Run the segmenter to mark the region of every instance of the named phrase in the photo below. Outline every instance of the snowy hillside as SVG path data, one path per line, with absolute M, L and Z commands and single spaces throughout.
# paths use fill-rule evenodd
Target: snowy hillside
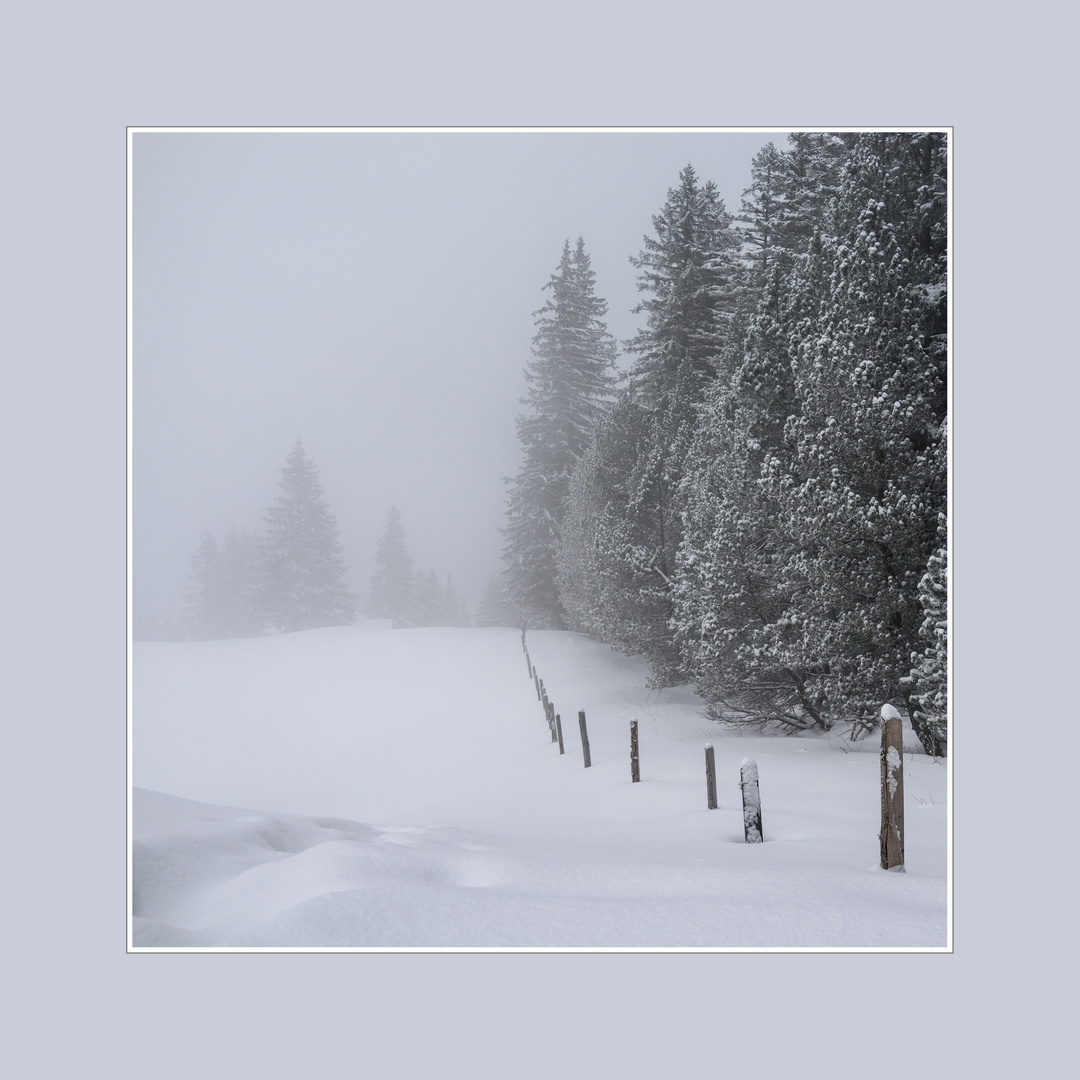
M 852 747 L 837 735 L 790 738 L 741 737 L 701 718 L 701 701 L 687 688 L 647 691 L 645 665 L 571 633 L 530 633 L 530 654 L 563 721 L 565 755 L 552 742 L 515 630 L 392 630 L 372 623 L 258 639 L 189 643 L 135 643 L 133 666 L 133 946 L 472 948 L 947 947 L 947 767 L 921 753 L 908 732 L 906 760 L 906 874 L 878 870 L 879 789 L 876 736 Z M 738 764 L 749 755 L 759 764 L 765 844 L 743 844 Z M 704 745 L 714 745 L 720 808 L 706 807 Z M 641 784 L 630 784 L 629 720 L 639 719 Z M 592 767 L 583 768 L 577 709 L 586 710 Z

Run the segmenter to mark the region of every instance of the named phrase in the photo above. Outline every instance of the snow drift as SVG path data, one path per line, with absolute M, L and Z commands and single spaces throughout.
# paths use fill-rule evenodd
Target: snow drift
M 910 733 L 904 759 L 907 806 L 906 875 L 887 874 L 878 867 L 879 798 L 877 740 L 851 745 L 838 736 L 741 737 L 701 718 L 702 702 L 687 688 L 646 690 L 644 664 L 570 633 L 530 633 L 530 654 L 563 721 L 566 754 L 558 755 L 513 629 L 389 631 L 380 623 L 259 639 L 189 643 L 135 643 L 133 664 L 132 947 L 499 948 L 944 948 L 948 947 L 947 767 L 921 753 Z M 738 765 L 749 755 L 758 763 L 766 843 L 744 844 Z M 702 748 L 710 741 L 715 749 L 720 808 L 707 810 Z M 629 719 L 639 720 L 641 783 L 630 783 Z M 593 767 L 584 769 L 575 715 L 586 710 Z

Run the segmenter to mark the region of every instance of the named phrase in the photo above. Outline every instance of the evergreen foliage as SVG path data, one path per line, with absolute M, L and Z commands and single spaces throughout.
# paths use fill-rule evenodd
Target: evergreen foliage
M 648 294 L 633 310 L 647 315 L 647 326 L 625 345 L 639 357 L 629 372 L 631 385 L 644 403 L 665 414 L 685 415 L 685 406 L 701 400 L 707 383 L 714 377 L 725 338 L 736 309 L 739 237 L 712 181 L 700 187 L 693 167 L 689 164 L 681 171 L 679 187 L 670 190 L 663 210 L 652 218 L 655 236 L 644 235 L 642 252 L 629 260 L 639 271 L 638 290 Z
M 489 577 L 476 608 L 475 625 L 479 627 L 520 627 L 522 623 L 522 613 L 509 597 L 509 583 L 505 568 Z
M 376 568 L 371 578 L 367 613 L 370 617 L 391 619 L 394 629 L 414 627 L 423 624 L 425 614 L 420 585 L 407 547 L 401 515 L 396 506 L 391 506 L 384 530 L 377 546 L 375 560 Z M 435 577 L 436 593 L 439 580 Z
M 627 346 L 638 355 L 629 383 L 572 475 L 558 556 L 558 586 L 570 624 L 651 659 L 656 684 L 690 675 L 718 715 L 798 729 L 875 716 L 884 701 L 904 702 L 927 752 L 943 753 L 947 639 L 944 517 L 946 510 L 946 143 L 934 133 L 795 134 L 784 152 L 769 144 L 755 157 L 736 236 L 711 184 L 700 188 L 692 169 L 684 169 L 637 260 L 648 324 Z
M 558 268 L 545 287 L 552 295 L 535 314 L 537 330 L 532 343 L 533 357 L 525 369 L 528 413 L 518 418 L 517 428 L 523 459 L 518 475 L 510 482 L 503 558 L 510 597 L 534 625 L 560 628 L 564 623 L 564 614 L 556 584 L 556 550 L 572 471 L 584 451 L 613 391 L 616 346 L 605 327 L 606 302 L 595 294 L 594 275 L 581 237 L 573 249 L 566 240 Z
M 908 696 L 909 669 L 923 619 L 918 587 L 933 551 L 938 518 L 945 510 L 945 315 L 944 140 L 938 135 L 876 135 L 794 139 L 780 173 L 787 180 L 775 234 L 785 258 L 773 259 L 730 386 L 715 388 L 700 415 L 683 490 L 686 532 L 679 554 L 675 630 L 685 661 L 710 700 L 744 714 L 800 726 L 829 726 L 837 717 L 875 715 L 882 701 Z
M 221 584 L 223 573 L 221 553 L 217 541 L 209 529 L 205 528 L 191 557 L 184 594 L 185 604 L 181 619 L 181 626 L 185 637 L 194 640 L 207 640 L 226 636 L 223 632 L 225 614 L 223 609 Z
M 630 260 L 639 269 L 638 288 L 647 295 L 634 310 L 647 315 L 646 325 L 626 346 L 638 356 L 613 417 L 598 430 L 594 446 L 575 474 L 572 516 L 559 557 L 563 603 L 574 612 L 574 625 L 591 628 L 620 648 L 649 657 L 653 683 L 666 686 L 682 676 L 681 658 L 671 631 L 675 558 L 681 536 L 680 486 L 698 407 L 729 356 L 736 335 L 739 287 L 738 238 L 713 184 L 699 185 L 693 168 L 687 165 L 654 223 L 655 237 L 645 236 L 643 252 Z
M 939 518 L 938 540 L 940 545 L 929 558 L 926 571 L 919 583 L 919 598 L 924 617 L 919 629 L 920 649 L 911 653 L 912 667 L 905 688 L 905 696 L 913 726 L 928 753 L 944 755 L 947 738 L 948 671 L 948 635 L 947 520 L 943 513 Z
M 220 546 L 209 529 L 204 530 L 192 555 L 185 592 L 185 605 L 181 618 L 182 633 L 185 638 L 201 640 L 255 636 L 261 633 L 261 622 L 255 609 L 253 593 L 257 568 L 258 552 L 250 533 L 233 525 Z
M 282 492 L 264 512 L 265 534 L 260 545 L 262 556 L 256 595 L 258 609 L 269 626 L 282 632 L 349 624 L 355 616 L 355 600 L 344 585 L 345 569 L 335 521 L 325 501 L 316 466 L 307 457 L 299 437 L 282 470 L 278 485 Z

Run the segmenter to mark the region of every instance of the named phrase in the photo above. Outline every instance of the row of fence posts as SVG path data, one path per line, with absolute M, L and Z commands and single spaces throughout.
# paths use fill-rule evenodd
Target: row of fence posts
M 903 755 L 901 715 L 893 706 L 886 704 L 881 709 L 881 795 L 880 864 L 884 870 L 904 871 Z M 740 777 L 745 843 L 763 843 L 761 804 L 758 768 L 753 758 L 747 757 L 741 762 Z M 521 641 L 529 676 L 534 682 L 537 698 L 543 705 L 553 742 L 557 742 L 560 755 L 564 753 L 561 717 L 548 697 L 543 683 L 530 659 L 523 627 Z M 709 810 L 718 808 L 714 749 L 710 743 L 705 745 L 706 796 Z M 640 768 L 637 718 L 630 721 L 630 758 L 632 783 L 640 782 Z M 579 709 L 578 717 L 585 769 L 592 766 L 585 711 Z

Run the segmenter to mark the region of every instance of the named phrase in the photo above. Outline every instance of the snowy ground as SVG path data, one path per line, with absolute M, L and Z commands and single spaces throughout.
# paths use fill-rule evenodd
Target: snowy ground
M 876 735 L 853 747 L 837 736 L 741 737 L 701 718 L 701 701 L 687 688 L 647 691 L 643 663 L 571 633 L 531 632 L 530 654 L 563 720 L 565 755 L 552 742 L 514 629 L 389 631 L 382 623 L 259 639 L 200 643 L 135 643 L 133 663 L 133 947 L 655 948 L 947 947 L 947 768 L 905 741 L 906 873 L 878 869 L 879 773 Z M 748 755 L 759 764 L 765 844 L 743 844 L 738 765 Z M 704 745 L 715 747 L 720 808 L 706 808 Z M 639 719 L 641 784 L 629 782 L 629 719 Z M 577 709 L 586 709 L 593 767 L 583 768 Z

